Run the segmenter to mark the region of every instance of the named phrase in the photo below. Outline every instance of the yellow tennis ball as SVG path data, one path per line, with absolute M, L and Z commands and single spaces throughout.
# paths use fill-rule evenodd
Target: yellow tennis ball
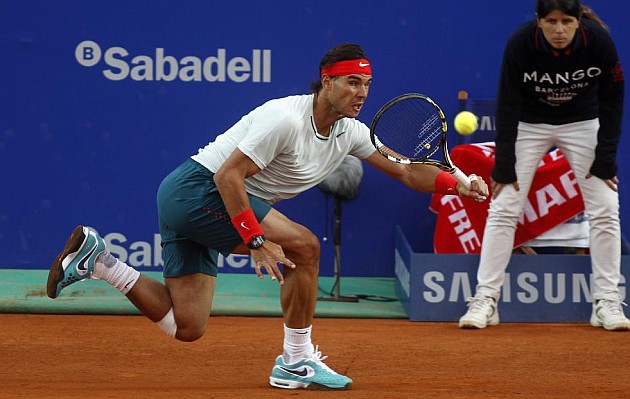
M 474 133 L 478 128 L 478 124 L 476 116 L 472 112 L 466 111 L 462 111 L 457 114 L 454 120 L 454 125 L 455 129 L 459 134 L 464 135 L 470 135 Z

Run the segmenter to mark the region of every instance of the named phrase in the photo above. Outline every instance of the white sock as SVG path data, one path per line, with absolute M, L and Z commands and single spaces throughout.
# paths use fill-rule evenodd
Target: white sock
M 97 257 L 92 277 L 104 280 L 125 295 L 129 292 L 138 280 L 140 276 L 140 272 L 124 263 L 112 256 L 108 249 Z
M 311 334 L 312 326 L 298 329 L 292 329 L 284 325 L 283 361 L 287 364 L 292 364 L 311 355 L 314 351 L 314 347 L 311 340 Z
M 168 335 L 175 338 L 177 327 L 174 317 L 174 312 L 172 306 L 167 313 L 161 320 L 156 323 L 159 327 L 161 329 Z

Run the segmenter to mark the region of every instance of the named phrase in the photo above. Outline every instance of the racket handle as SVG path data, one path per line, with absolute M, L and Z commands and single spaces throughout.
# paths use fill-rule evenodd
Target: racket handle
M 456 179 L 459 182 L 467 188 L 465 189 L 470 189 L 471 185 L 471 183 L 470 178 L 463 173 L 460 169 L 454 166 L 452 171 L 451 173 Z M 480 196 L 477 198 L 475 198 L 476 201 L 481 202 L 485 201 L 488 198 L 484 196 Z
M 467 188 L 465 189 L 470 189 L 471 183 L 469 177 L 465 174 L 458 168 L 454 166 L 452 171 L 451 173 L 458 181 L 459 182 Z

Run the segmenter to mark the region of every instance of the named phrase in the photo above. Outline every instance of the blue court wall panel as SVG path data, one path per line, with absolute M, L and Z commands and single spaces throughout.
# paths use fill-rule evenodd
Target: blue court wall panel
M 257 105 L 271 98 L 308 92 L 322 55 L 334 45 L 350 41 L 362 44 L 373 64 L 374 80 L 367 103 L 358 118 L 368 124 L 380 106 L 393 96 L 412 91 L 428 94 L 441 104 L 451 122 L 457 110 L 457 91 L 465 89 L 474 97 L 494 97 L 503 44 L 515 26 L 532 17 L 534 2 L 404 1 L 373 2 L 347 1 L 210 2 L 206 1 L 81 1 L 4 0 L 0 4 L 0 268 L 47 268 L 76 224 L 90 225 L 104 235 L 115 253 L 140 270 L 159 271 L 161 267 L 155 200 L 156 188 L 167 173 Z M 395 225 L 401 225 L 416 252 L 431 252 L 435 216 L 428 211 L 429 195 L 414 192 L 366 166 L 358 197 L 342 204 L 342 274 L 350 276 L 394 276 Z M 278 204 L 278 209 L 312 230 L 322 241 L 322 275 L 333 275 L 333 200 L 315 188 L 292 200 Z M 593 6 L 610 26 L 624 64 L 630 64 L 630 35 L 624 19 L 630 7 L 626 2 L 599 2 Z M 626 159 L 620 158 L 622 226 L 628 226 L 628 194 L 622 182 L 630 179 Z M 232 257 L 221 262 L 223 272 L 252 272 L 247 258 Z M 622 149 L 628 148 L 628 138 L 622 137 Z

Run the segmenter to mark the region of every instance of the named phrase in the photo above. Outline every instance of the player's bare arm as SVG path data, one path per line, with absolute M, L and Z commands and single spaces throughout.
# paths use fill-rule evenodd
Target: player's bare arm
M 442 171 L 435 166 L 422 164 L 413 164 L 409 165 L 392 162 L 385 158 L 376 151 L 372 155 L 365 159 L 366 162 L 387 175 L 398 180 L 413 190 L 432 194 L 435 190 L 435 179 Z M 477 176 L 475 181 L 471 181 L 471 188 L 468 189 L 461 184 L 457 183 L 457 191 L 460 196 L 471 198 L 476 200 L 482 197 L 488 197 L 488 186 L 482 178 Z
M 254 175 L 260 171 L 257 165 L 237 148 L 215 174 L 214 180 L 224 202 L 229 215 L 232 218 L 251 207 L 247 195 L 245 187 L 245 178 Z M 294 269 L 295 265 L 290 259 L 285 257 L 284 252 L 281 246 L 267 239 L 261 246 L 255 249 L 251 249 L 243 242 L 233 252 L 243 254 L 250 254 L 254 260 L 255 272 L 262 279 L 264 269 L 272 280 L 278 280 L 279 284 L 284 284 L 284 278 L 279 267 L 279 263 Z
M 250 206 L 245 187 L 245 178 L 253 175 L 261 171 L 253 161 L 237 148 L 217 171 L 214 176 L 214 180 L 224 202 L 229 215 L 232 217 L 251 207 Z

